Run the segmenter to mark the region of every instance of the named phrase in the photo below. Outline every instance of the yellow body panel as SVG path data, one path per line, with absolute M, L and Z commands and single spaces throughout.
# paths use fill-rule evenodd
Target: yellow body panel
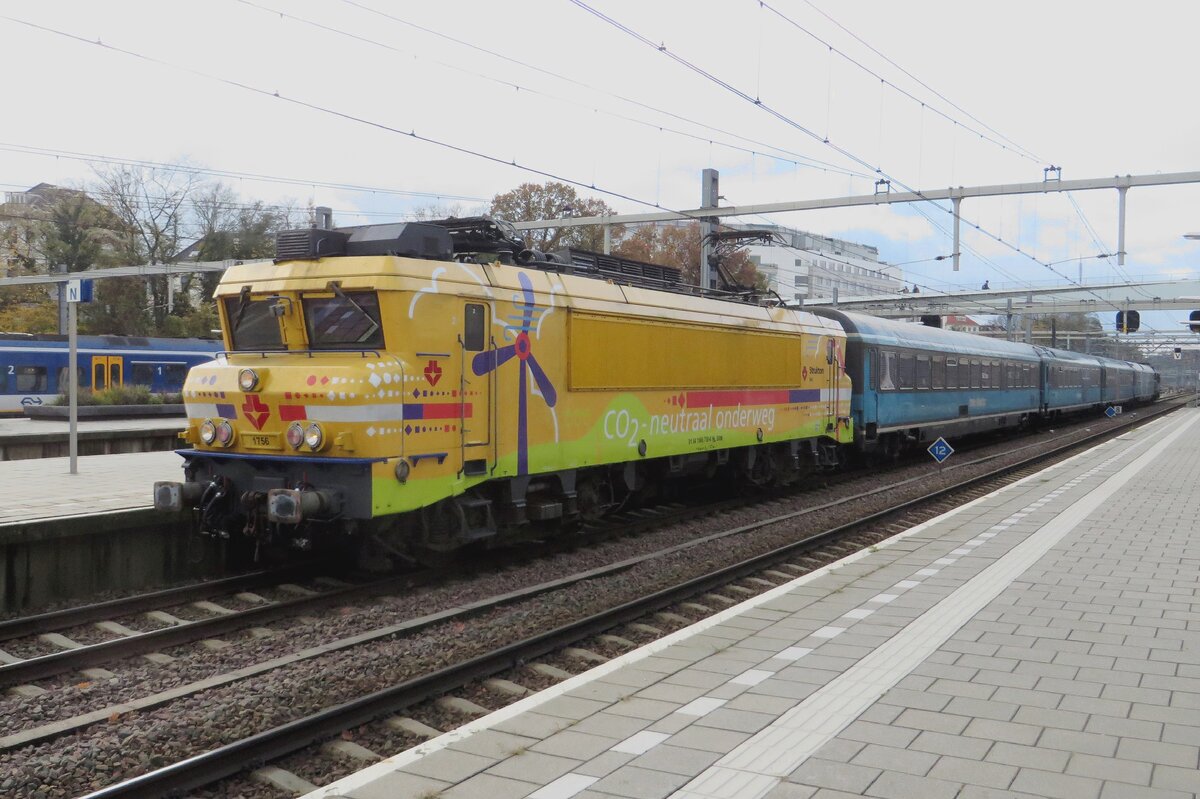
M 574 390 L 609 389 L 631 390 L 712 387 L 771 387 L 799 385 L 802 376 L 801 337 L 793 334 L 750 331 L 734 328 L 630 318 L 626 316 L 600 316 L 578 311 L 571 315 L 569 335 L 570 388 Z

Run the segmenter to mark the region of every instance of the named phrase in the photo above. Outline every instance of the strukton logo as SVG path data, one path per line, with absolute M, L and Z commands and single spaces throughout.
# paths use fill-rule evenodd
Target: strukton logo
M 257 431 L 262 429 L 270 415 L 270 410 L 269 406 L 263 403 L 257 395 L 252 394 L 247 396 L 246 400 L 241 407 L 246 417 Z
M 430 360 L 424 371 L 425 378 L 429 382 L 431 386 L 436 386 L 442 375 L 442 370 L 439 366 L 436 360 Z

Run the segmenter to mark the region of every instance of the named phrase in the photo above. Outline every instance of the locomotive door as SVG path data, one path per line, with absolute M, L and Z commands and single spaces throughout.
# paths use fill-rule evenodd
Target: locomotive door
M 837 359 L 836 341 L 832 337 L 827 340 L 826 354 L 827 373 L 826 385 L 823 390 L 827 397 L 826 408 L 825 407 L 827 431 L 831 432 L 836 429 L 837 421 L 838 378 L 839 366 Z
M 481 475 L 487 472 L 491 434 L 491 411 L 490 390 L 495 354 L 487 351 L 488 306 L 478 303 L 467 303 L 464 308 L 464 323 L 462 339 L 462 358 L 460 382 L 460 403 L 459 414 L 462 448 L 462 468 L 465 475 Z M 494 361 L 489 364 L 488 355 Z
M 99 391 L 110 387 L 123 385 L 123 356 L 92 356 L 92 391 Z

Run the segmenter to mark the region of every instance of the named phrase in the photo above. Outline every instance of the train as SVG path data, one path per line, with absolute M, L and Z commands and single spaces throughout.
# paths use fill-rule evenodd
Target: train
M 191 370 L 183 390 L 188 416 L 183 480 L 155 483 L 154 506 L 167 512 L 193 508 L 202 532 L 303 549 L 349 541 L 387 557 L 437 557 L 459 549 L 570 528 L 702 479 L 758 487 L 794 484 L 839 467 L 852 457 L 890 458 L 934 438 L 1021 427 L 1064 413 L 1153 400 L 1159 379 L 1149 367 L 832 310 L 804 310 L 746 295 L 713 293 L 683 284 L 679 269 L 577 250 L 543 253 L 528 249 L 508 224 L 483 217 L 280 232 L 275 261 L 231 267 L 216 290 L 225 352 Z
M 97 336 L 77 336 L 77 362 L 78 385 L 81 390 L 99 391 L 113 386 L 132 385 L 144 386 L 154 393 L 176 393 L 182 390 L 188 370 L 196 365 L 213 359 L 222 346 L 218 340 L 158 338 L 106 335 Z M 68 390 L 69 352 L 67 335 L 0 333 L 0 415 L 21 415 L 26 407 L 48 404 Z

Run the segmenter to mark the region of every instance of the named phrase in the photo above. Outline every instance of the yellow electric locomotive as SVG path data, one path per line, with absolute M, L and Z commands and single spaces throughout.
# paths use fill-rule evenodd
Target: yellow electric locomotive
M 844 334 L 838 323 L 792 309 L 721 298 L 680 285 L 677 270 L 578 251 L 551 256 L 525 250 L 508 226 L 486 218 L 292 231 L 280 234 L 275 263 L 235 266 L 217 289 L 226 353 L 191 370 L 184 392 L 189 418 L 184 482 L 155 485 L 155 505 L 162 509 L 195 508 L 205 531 L 310 546 L 335 533 L 353 533 L 390 551 L 442 551 L 573 520 L 589 519 L 652 494 L 670 480 L 702 475 L 761 484 L 794 482 L 809 470 L 836 465 L 840 444 L 852 441 L 849 380 L 844 372 Z

